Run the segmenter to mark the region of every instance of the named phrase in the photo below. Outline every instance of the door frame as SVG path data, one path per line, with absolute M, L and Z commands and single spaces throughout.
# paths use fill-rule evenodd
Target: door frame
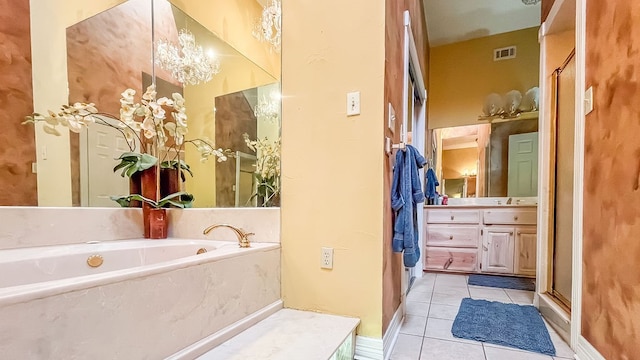
M 548 163 L 551 155 L 550 119 L 549 104 L 547 103 L 549 82 L 545 76 L 549 69 L 546 65 L 548 36 L 570 29 L 575 27 L 576 88 L 574 146 L 573 236 L 572 314 L 566 318 L 570 325 L 570 346 L 580 355 L 586 341 L 581 335 L 582 287 L 583 207 L 583 191 L 585 143 L 585 105 L 586 41 L 586 0 L 556 0 L 546 21 L 541 25 L 539 33 L 540 45 L 540 87 L 541 91 L 540 102 L 540 120 L 539 164 Z M 537 308 L 543 302 L 550 306 L 555 314 L 563 318 L 563 310 L 549 299 L 547 295 L 541 294 L 541 290 L 548 288 L 548 260 L 549 208 L 550 204 L 548 200 L 550 168 L 546 166 L 540 166 L 538 190 L 539 195 L 538 218 L 538 235 L 536 289 L 534 304 Z
M 403 115 L 401 127 L 400 141 L 406 144 L 408 139 L 407 132 L 408 126 L 408 122 L 412 120 L 412 143 L 421 153 L 425 151 L 426 137 L 426 110 L 427 92 L 425 86 L 416 45 L 411 27 L 410 12 L 407 10 L 404 11 L 404 37 L 403 60 L 404 65 L 403 78 Z M 425 249 L 423 240 L 424 236 L 423 231 L 419 230 L 419 237 L 420 257 L 414 267 L 409 269 L 409 277 L 421 278 L 423 274 L 423 262 Z M 416 94 L 420 99 L 420 103 L 412 102 L 415 105 L 410 110 L 407 98 L 415 94 L 409 94 L 408 88 L 411 80 L 411 73 L 413 73 L 413 83 L 415 88 L 417 88 Z M 418 229 L 423 229 L 424 223 L 424 218 L 419 211 L 418 222 Z M 421 185 L 424 189 L 424 168 L 419 170 Z M 402 285 L 403 292 L 409 287 Z

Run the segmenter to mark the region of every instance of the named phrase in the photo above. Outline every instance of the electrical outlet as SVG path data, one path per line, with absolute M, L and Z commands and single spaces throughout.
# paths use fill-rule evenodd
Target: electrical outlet
M 333 248 L 331 248 L 323 247 L 321 251 L 321 268 L 326 269 L 332 269 L 333 267 Z

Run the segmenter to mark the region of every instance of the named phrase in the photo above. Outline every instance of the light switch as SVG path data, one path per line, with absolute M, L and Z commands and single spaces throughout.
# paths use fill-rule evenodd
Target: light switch
M 357 92 L 353 92 L 347 93 L 347 116 L 352 116 L 361 114 L 360 113 L 360 93 L 358 90 Z
M 592 112 L 594 108 L 593 97 L 593 87 L 589 87 L 586 91 L 585 94 L 584 105 L 585 111 L 585 115 L 586 115 Z

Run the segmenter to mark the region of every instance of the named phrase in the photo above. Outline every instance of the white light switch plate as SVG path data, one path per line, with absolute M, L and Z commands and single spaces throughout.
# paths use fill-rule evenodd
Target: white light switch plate
M 585 115 L 586 115 L 592 112 L 594 108 L 593 97 L 593 87 L 590 87 L 586 90 L 585 95 L 584 103 L 585 111 Z
M 360 113 L 360 91 L 355 91 L 357 92 L 353 92 L 347 93 L 347 116 L 352 116 L 361 114 Z

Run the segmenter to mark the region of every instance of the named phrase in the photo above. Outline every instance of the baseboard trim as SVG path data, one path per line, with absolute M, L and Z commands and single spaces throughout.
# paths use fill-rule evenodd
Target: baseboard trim
M 355 355 L 354 359 L 359 360 L 385 360 L 389 359 L 395 345 L 400 329 L 404 315 L 403 314 L 403 307 L 401 304 L 395 312 L 387 330 L 382 339 L 376 339 L 360 336 L 356 336 Z
M 383 339 L 377 339 L 361 336 L 356 336 L 356 340 L 355 353 L 354 359 L 359 360 L 384 360 L 384 348 Z
M 404 316 L 403 311 L 403 307 L 401 303 L 393 317 L 386 332 L 383 337 L 383 344 L 384 358 L 385 360 L 389 359 L 397 340 L 400 330 Z
M 576 354 L 575 356 L 577 360 L 607 360 L 592 346 L 583 336 L 579 336 L 578 341 L 576 348 Z

